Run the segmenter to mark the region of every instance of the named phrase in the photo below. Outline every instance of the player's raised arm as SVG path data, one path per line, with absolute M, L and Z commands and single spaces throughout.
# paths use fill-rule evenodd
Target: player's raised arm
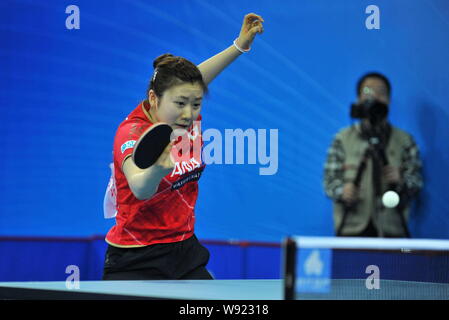
M 198 67 L 203 77 L 204 82 L 208 84 L 224 69 L 240 55 L 244 52 L 249 51 L 256 35 L 263 33 L 263 23 L 264 21 L 262 17 L 253 13 L 245 15 L 239 35 L 232 45 L 226 49 L 201 63 Z

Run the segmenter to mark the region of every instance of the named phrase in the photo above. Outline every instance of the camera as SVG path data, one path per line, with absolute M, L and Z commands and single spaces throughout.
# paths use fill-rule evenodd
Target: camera
M 359 103 L 355 103 L 351 105 L 351 114 L 350 114 L 352 118 L 361 119 L 368 119 L 373 126 L 377 125 L 384 119 L 385 119 L 388 113 L 388 105 L 378 100 L 374 99 L 367 99 Z

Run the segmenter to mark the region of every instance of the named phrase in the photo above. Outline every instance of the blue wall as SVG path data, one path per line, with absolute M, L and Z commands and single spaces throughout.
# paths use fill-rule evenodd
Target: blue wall
M 0 255 L 2 259 L 0 265 L 0 282 L 5 281 L 65 281 L 73 271 L 66 271 L 67 266 L 76 265 L 79 269 L 80 281 L 101 280 L 103 271 L 104 259 L 107 246 L 102 237 L 94 236 L 87 238 L 34 238 L 0 237 Z M 240 243 L 221 241 L 203 241 L 203 245 L 210 251 L 210 259 L 207 267 L 210 273 L 217 279 L 270 279 L 281 278 L 281 250 L 280 245 L 257 243 L 249 245 L 244 242 Z
M 0 264 L 0 281 L 64 281 L 72 274 L 73 270 L 65 272 L 67 267 L 73 265 L 78 267 L 81 281 L 101 280 L 104 257 L 107 245 L 99 235 L 87 238 L 43 238 L 37 239 L 29 238 L 0 238 L 0 256 L 4 258 Z M 401 252 L 342 250 L 332 250 L 332 277 L 338 279 L 363 279 L 367 278 L 366 267 L 375 263 L 382 272 L 382 279 L 447 283 L 449 282 L 449 253 L 445 252 L 416 251 L 412 254 Z M 211 256 L 207 267 L 210 273 L 217 279 L 278 279 L 283 277 L 283 257 L 280 245 L 265 243 L 255 243 L 228 241 L 202 241 L 203 245 L 210 251 Z
M 355 98 L 355 82 L 361 74 L 371 70 L 381 71 L 390 78 L 393 86 L 391 121 L 414 136 L 421 149 L 424 165 L 425 187 L 415 206 L 410 224 L 412 236 L 422 238 L 449 238 L 449 208 L 445 192 L 448 188 L 449 124 L 449 69 L 448 58 L 449 4 L 446 0 L 415 1 L 377 0 L 375 4 L 380 8 L 381 30 L 367 30 L 365 9 L 372 1 L 313 0 L 273 2 L 269 0 L 209 1 L 202 0 L 152 1 L 52 1 L 2 0 L 0 5 L 0 143 L 3 151 L 0 162 L 0 235 L 81 237 L 106 233 L 115 221 L 103 219 L 102 204 L 104 191 L 108 181 L 112 142 L 117 126 L 144 96 L 155 57 L 167 51 L 199 63 L 227 47 L 238 34 L 243 14 L 250 12 L 261 14 L 265 20 L 265 33 L 256 39 L 251 52 L 242 56 L 213 82 L 203 108 L 203 129 L 275 129 L 279 129 L 279 168 L 276 175 L 259 176 L 259 165 L 209 165 L 200 182 L 200 196 L 197 206 L 197 234 L 200 239 L 239 239 L 278 242 L 287 235 L 332 235 L 331 203 L 322 190 L 323 165 L 328 147 L 338 129 L 349 124 L 348 106 Z M 67 31 L 65 8 L 71 4 L 79 5 L 81 15 L 81 29 Z

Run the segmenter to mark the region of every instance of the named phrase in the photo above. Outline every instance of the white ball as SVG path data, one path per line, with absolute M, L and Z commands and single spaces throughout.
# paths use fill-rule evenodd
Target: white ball
M 385 207 L 389 208 L 393 208 L 397 206 L 400 200 L 399 195 L 394 191 L 388 191 L 383 195 L 382 200 L 382 202 Z

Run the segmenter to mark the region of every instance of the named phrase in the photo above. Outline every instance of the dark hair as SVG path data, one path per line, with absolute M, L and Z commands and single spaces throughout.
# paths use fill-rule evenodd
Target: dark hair
M 376 78 L 384 82 L 385 85 L 387 89 L 387 93 L 390 98 L 391 94 L 391 85 L 387 77 L 380 73 L 376 72 L 371 72 L 367 73 L 360 78 L 357 83 L 357 89 L 356 87 L 357 92 L 357 96 L 360 96 L 362 89 L 362 85 L 365 80 L 369 78 Z
M 147 94 L 152 89 L 155 93 L 160 98 L 165 91 L 175 85 L 185 82 L 198 83 L 202 88 L 204 93 L 206 94 L 208 90 L 200 71 L 196 65 L 184 58 L 167 53 L 156 58 L 153 63 L 154 71 L 148 87 Z

